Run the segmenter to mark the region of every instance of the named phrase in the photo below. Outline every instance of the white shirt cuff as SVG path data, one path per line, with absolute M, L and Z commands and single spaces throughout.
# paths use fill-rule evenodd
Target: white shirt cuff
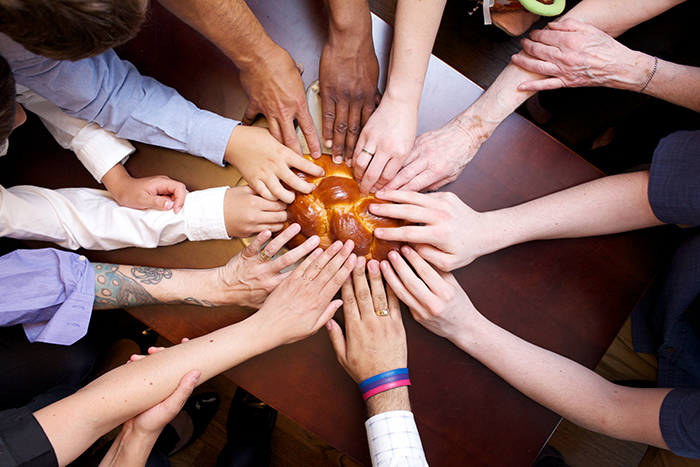
M 226 192 L 230 187 L 225 186 L 192 192 L 187 195 L 184 203 L 183 212 L 185 216 L 187 228 L 186 237 L 191 241 L 196 241 L 220 239 L 230 239 L 227 233 L 225 220 L 224 207 L 224 200 Z
M 423 448 L 414 418 L 413 413 L 409 411 L 391 411 L 378 414 L 365 421 L 371 458 L 373 466 L 386 465 L 410 465 L 427 466 Z

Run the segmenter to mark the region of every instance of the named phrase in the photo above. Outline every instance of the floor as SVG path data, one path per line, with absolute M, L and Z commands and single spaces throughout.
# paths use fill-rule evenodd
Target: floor
M 511 55 L 520 51 L 519 38 L 504 40 L 495 31 L 480 24 L 479 15 L 469 16 L 475 2 L 450 0 L 433 50 L 437 56 L 484 88 L 488 88 L 508 62 Z M 594 434 L 563 421 L 551 439 L 550 444 L 560 450 L 572 467 L 596 467 L 600 466 L 623 467 L 637 466 L 645 451 L 646 446 L 614 440 Z M 289 419 L 280 414 L 272 439 L 272 466 L 353 466 L 359 465 Z M 222 406 L 203 436 L 189 448 L 171 458 L 173 467 L 206 467 L 215 465 L 216 458 L 226 439 L 225 425 L 229 402 L 237 386 L 223 377 L 217 377 L 201 386 L 197 391 L 217 391 L 222 397 Z M 581 113 L 576 117 L 566 118 L 545 128 L 555 137 L 575 150 L 585 147 L 605 125 L 616 120 L 618 116 L 606 115 L 594 120 L 585 113 Z M 370 0 L 371 10 L 388 22 L 393 23 L 395 8 L 395 0 Z M 638 106 L 644 104 L 642 99 L 631 105 Z

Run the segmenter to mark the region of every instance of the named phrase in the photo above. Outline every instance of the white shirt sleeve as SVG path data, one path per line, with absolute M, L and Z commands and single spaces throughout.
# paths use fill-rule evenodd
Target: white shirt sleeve
M 82 188 L 52 190 L 31 186 L 18 186 L 7 189 L 0 186 L 0 235 L 18 239 L 49 241 L 69 249 L 83 248 L 97 250 L 110 250 L 127 247 L 151 248 L 178 243 L 186 239 L 193 240 L 228 239 L 224 219 L 224 196 L 229 187 L 221 187 L 189 193 L 186 198 L 183 209 L 177 214 L 172 211 L 138 210 L 120 206 L 107 191 Z
M 46 127 L 57 141 L 63 148 L 72 150 L 81 162 L 96 180 L 101 184 L 103 176 L 117 164 L 126 162 L 129 155 L 136 150 L 128 140 L 119 138 L 114 133 L 103 129 L 95 123 L 87 123 L 80 119 L 66 115 L 60 108 L 35 93 L 25 86 L 16 85 L 17 101 L 27 109 L 39 116 Z
M 412 411 L 390 411 L 378 414 L 368 419 L 365 423 L 372 464 L 373 467 L 424 467 L 428 466 Z

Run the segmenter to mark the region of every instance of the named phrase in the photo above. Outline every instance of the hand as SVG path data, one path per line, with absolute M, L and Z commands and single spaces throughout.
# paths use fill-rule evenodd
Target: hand
M 292 203 L 295 196 L 294 192 L 284 188 L 281 181 L 285 183 L 294 190 L 304 193 L 309 193 L 316 187 L 312 184 L 304 181 L 292 172 L 291 167 L 319 178 L 324 174 L 323 169 L 291 150 L 278 143 L 265 128 L 244 126 L 238 125 L 232 132 L 226 150 L 225 160 L 237 168 L 240 173 L 252 188 L 265 199 L 272 201 L 280 200 L 288 204 Z
M 382 261 L 381 266 L 382 273 L 388 284 L 395 292 L 399 299 L 408 306 L 415 320 L 432 332 L 448 339 L 453 340 L 467 329 L 471 320 L 480 315 L 452 274 L 435 270 L 410 247 L 404 246 L 401 251 L 416 272 L 414 272 L 398 253 L 391 251 L 388 256 L 390 261 Z
M 469 264 L 480 256 L 498 250 L 495 245 L 496 235 L 486 219 L 486 214 L 478 213 L 465 204 L 452 192 L 443 192 L 424 194 L 406 191 L 393 191 L 381 190 L 376 194 L 379 199 L 390 201 L 399 204 L 372 204 L 369 209 L 371 214 L 405 220 L 412 224 L 396 228 L 376 228 L 374 234 L 377 238 L 414 244 L 416 250 L 423 258 L 444 271 L 451 271 Z
M 117 164 L 103 176 L 103 184 L 118 203 L 122 206 L 137 209 L 148 209 L 167 210 L 172 209 L 176 215 L 183 207 L 188 191 L 184 183 L 173 180 L 166 176 L 158 176 L 139 178 L 132 178 L 121 164 Z
M 295 62 L 285 50 L 275 44 L 267 51 L 261 54 L 261 59 L 256 61 L 254 66 L 240 70 L 240 81 L 249 98 L 249 103 L 244 117 L 249 124 L 260 113 L 264 114 L 269 124 L 269 132 L 277 141 L 301 155 L 301 149 L 294 126 L 294 120 L 296 119 L 314 158 L 320 157 L 321 150 L 316 129 L 307 105 L 304 85 Z
M 326 42 L 321 56 L 319 73 L 320 79 L 320 93 L 322 101 L 322 135 L 325 147 L 332 147 L 333 162 L 341 163 L 345 154 L 351 159 L 361 129 L 379 103 L 380 95 L 377 88 L 379 72 L 379 65 L 374 51 L 370 23 L 367 35 L 355 34 L 350 37 L 336 37 Z
M 183 377 L 173 394 L 158 404 L 124 423 L 124 430 L 131 430 L 135 433 L 158 436 L 162 430 L 181 410 L 187 400 L 191 395 L 198 382 L 200 374 L 200 370 L 192 370 Z
M 275 232 L 281 230 L 287 218 L 286 209 L 287 205 L 279 201 L 270 201 L 258 196 L 249 185 L 227 189 L 224 200 L 224 215 L 227 232 L 230 237 L 237 238 L 246 238 L 267 229 Z
M 360 191 L 365 194 L 376 191 L 392 180 L 400 170 L 414 143 L 417 129 L 417 109 L 385 96 L 377 109 L 365 126 L 357 142 L 351 163 L 356 179 L 360 181 Z M 363 149 L 374 155 L 362 151 Z
M 398 299 L 390 287 L 385 290 L 378 262 L 372 259 L 368 264 L 371 289 L 365 276 L 365 265 L 364 258 L 358 258 L 352 277 L 347 279 L 342 287 L 343 308 L 345 319 L 346 339 L 339 325 L 332 319 L 327 324 L 328 332 L 338 359 L 342 366 L 357 383 L 383 372 L 407 366 L 407 344 Z M 389 309 L 389 316 L 376 316 L 375 310 Z
M 344 245 L 339 240 L 324 251 L 318 248 L 306 258 L 270 295 L 258 312 L 248 319 L 250 323 L 257 323 L 269 344 L 275 346 L 295 342 L 313 334 L 322 326 L 330 320 L 342 303 L 340 300 L 331 301 L 355 265 L 356 256 L 352 251 L 355 244 L 349 239 Z
M 263 245 L 271 236 L 270 231 L 263 231 L 243 250 L 231 259 L 228 264 L 219 269 L 220 287 L 226 297 L 221 304 L 233 304 L 255 308 L 260 308 L 270 293 L 291 274 L 290 270 L 284 273 L 280 272 L 292 265 L 311 252 L 318 246 L 320 241 L 318 236 L 312 236 L 299 246 L 272 260 L 265 260 L 259 252 L 264 251 L 271 259 L 291 239 L 301 231 L 299 224 L 293 224 L 264 246 L 264 250 Z
M 419 191 L 425 189 L 433 191 L 455 180 L 459 176 L 466 165 L 476 154 L 481 145 L 488 137 L 481 129 L 481 122 L 477 119 L 463 119 L 455 118 L 441 128 L 424 133 L 417 137 L 413 148 L 408 155 L 401 170 L 384 188 L 388 190 L 400 190 Z
M 528 71 L 547 76 L 542 79 L 523 82 L 517 87 L 521 91 L 538 91 L 569 87 L 600 86 L 638 91 L 642 87 L 654 64 L 654 59 L 644 54 L 630 50 L 602 31 L 594 27 L 573 19 L 567 19 L 560 22 L 549 23 L 548 29 L 531 31 L 529 39 L 525 38 L 521 42 L 523 50 L 527 55 L 520 54 L 511 57 L 514 64 Z

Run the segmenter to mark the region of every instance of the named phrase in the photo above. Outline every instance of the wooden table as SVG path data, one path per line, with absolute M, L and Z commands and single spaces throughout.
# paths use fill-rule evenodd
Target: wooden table
M 456 272 L 458 279 L 479 310 L 495 323 L 536 344 L 572 358 L 590 368 L 595 366 L 658 269 L 661 255 L 657 246 L 668 233 L 664 228 L 588 239 L 531 242 L 491 254 Z M 412 382 L 411 399 L 427 457 L 434 466 L 522 466 L 531 464 L 561 418 L 525 397 L 454 345 L 422 328 L 405 312 Z M 370 464 L 364 428 L 364 408 L 357 387 L 338 364 L 325 330 L 310 339 L 263 354 L 225 373 L 229 378 L 355 459 Z M 527 201 L 601 176 L 597 170 L 519 116 L 513 115 L 501 125 L 456 182 L 447 187 L 477 210 L 491 210 Z M 235 118 L 241 118 L 247 103 L 234 66 L 214 47 L 153 2 L 151 15 L 141 34 L 119 52 L 142 71 L 172 86 L 201 107 Z M 5 184 L 31 183 L 49 187 L 96 185 L 75 159 L 53 143 L 47 133 L 36 130 L 37 121 L 13 135 L 13 147 L 22 149 L 0 160 L 0 176 Z M 250 3 L 271 36 L 305 66 L 304 79 L 307 85 L 318 77 L 318 60 L 325 36 L 325 17 L 319 2 L 264 0 Z M 225 184 L 234 185 L 239 177 L 234 168 L 220 169 L 203 160 L 142 144 L 127 166 L 134 176 L 163 173 L 185 182 L 191 190 Z M 168 267 L 211 267 L 223 264 L 241 248 L 238 240 L 182 244 L 153 250 L 126 249 L 114 252 L 86 252 L 94 260 Z M 132 314 L 175 343 L 184 336 L 193 337 L 245 318 L 251 311 L 237 307 L 208 309 L 186 306 L 147 306 L 131 310 Z M 433 57 L 421 108 L 419 133 L 440 126 L 478 97 L 481 89 Z M 383 71 L 386 67 L 391 29 L 375 16 L 374 35 Z

